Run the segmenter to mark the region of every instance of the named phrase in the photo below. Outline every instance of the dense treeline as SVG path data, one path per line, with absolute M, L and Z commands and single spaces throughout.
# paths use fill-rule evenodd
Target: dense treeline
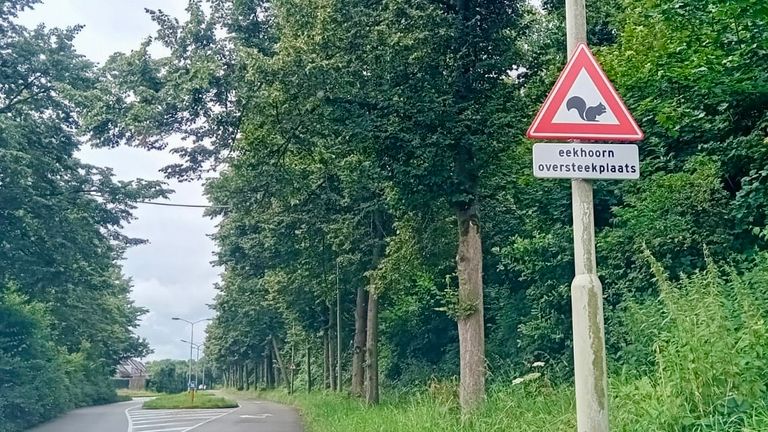
M 129 299 L 130 282 L 123 277 L 118 262 L 125 248 L 141 241 L 123 236 L 118 230 L 131 218 L 132 202 L 159 197 L 166 193 L 158 182 L 115 182 L 111 170 L 82 163 L 74 154 L 81 146 L 78 135 L 82 107 L 88 104 L 93 87 L 99 80 L 93 64 L 75 52 L 72 42 L 79 29 L 26 28 L 14 23 L 18 13 L 38 2 L 31 0 L 9 0 L 0 4 L 0 431 L 18 431 L 76 406 L 113 401 L 116 396 L 110 379 L 117 364 L 124 358 L 147 356 L 150 347 L 132 332 L 144 311 Z
M 208 388 L 212 388 L 216 379 L 210 366 L 204 359 L 192 362 L 191 369 L 189 361 L 168 359 L 158 360 L 147 362 L 147 372 L 150 378 L 146 385 L 148 390 L 160 393 L 179 393 L 187 390 L 190 379 L 189 373 L 192 372 L 191 381 L 200 385 L 204 384 Z
M 571 368 L 569 285 L 573 275 L 569 182 L 534 180 L 531 175 L 531 143 L 523 138 L 525 129 L 565 61 L 562 1 L 544 1 L 541 9 L 521 0 L 349 0 L 189 1 L 189 20 L 181 22 L 158 11 L 150 12 L 160 29 L 154 40 L 171 49 L 168 58 L 152 59 L 146 50 L 152 40 L 131 54 L 114 56 L 104 69 L 110 80 L 88 126 L 103 145 L 127 144 L 164 149 L 168 135 L 181 133 L 191 144 L 175 150 L 189 163 L 168 167 L 167 174 L 189 179 L 221 167 L 206 189 L 220 222 L 218 261 L 224 268 L 205 354 L 224 373 L 227 384 L 239 387 L 285 385 L 343 389 L 377 403 L 379 378 L 398 387 L 460 375 L 458 389 L 462 407 L 471 409 L 483 398 L 485 376 L 500 382 L 543 361 L 549 381 L 567 381 Z M 596 182 L 597 258 L 605 291 L 610 368 L 636 378 L 670 380 L 654 371 L 675 352 L 668 336 L 676 331 L 684 338 L 690 331 L 678 309 L 687 297 L 663 293 L 666 288 L 678 286 L 711 301 L 713 314 L 736 279 L 718 280 L 708 297 L 690 281 L 704 282 L 720 273 L 761 273 L 766 228 L 768 103 L 768 6 L 759 0 L 614 0 L 588 3 L 589 41 L 647 136 L 641 144 L 642 179 L 635 182 Z M 765 391 L 712 384 L 713 393 L 683 420 L 698 421 L 713 413 L 708 409 L 734 395 L 757 401 Z M 654 313 L 658 298 L 681 325 L 649 334 L 636 312 Z M 746 300 L 744 317 L 731 309 L 734 336 L 747 329 L 735 323 L 761 322 Z M 686 411 L 685 395 L 675 394 L 678 409 Z M 750 343 L 733 349 L 752 350 L 758 345 Z

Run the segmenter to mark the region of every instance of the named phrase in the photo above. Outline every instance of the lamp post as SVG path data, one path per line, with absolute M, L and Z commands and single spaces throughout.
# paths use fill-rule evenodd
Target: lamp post
M 206 318 L 195 321 L 191 321 L 181 318 L 177 317 L 173 317 L 172 320 L 177 321 L 182 321 L 190 324 L 191 330 L 189 343 L 190 343 L 189 365 L 188 372 L 188 388 L 192 388 L 192 364 L 193 352 L 194 330 L 194 325 L 204 321 L 209 321 L 213 319 L 209 318 Z
M 198 372 L 200 368 L 200 350 L 204 345 L 204 343 L 197 344 L 181 339 L 181 342 L 190 343 L 196 350 L 196 357 L 195 361 L 196 365 L 195 372 L 195 385 L 197 383 Z M 205 370 L 203 367 L 202 380 L 202 386 L 205 387 Z

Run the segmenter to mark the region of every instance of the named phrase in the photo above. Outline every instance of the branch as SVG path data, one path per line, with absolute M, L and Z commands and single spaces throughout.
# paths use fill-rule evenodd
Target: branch
M 6 105 L 0 108 L 0 113 L 9 113 L 14 106 L 22 104 L 42 94 L 52 90 L 52 87 L 47 87 L 35 92 L 24 98 L 18 99 L 18 96 L 15 96 L 17 99 L 9 101 Z
M 4 106 L 0 107 L 0 112 L 9 112 L 12 107 L 20 103 L 24 102 L 32 97 L 39 95 L 41 92 L 36 93 L 29 97 L 19 100 L 19 99 L 23 93 L 33 86 L 37 80 L 43 76 L 43 73 L 38 73 L 31 79 L 24 84 L 14 95 L 10 97 L 8 101 Z M 43 89 L 46 91 L 50 90 L 50 87 Z

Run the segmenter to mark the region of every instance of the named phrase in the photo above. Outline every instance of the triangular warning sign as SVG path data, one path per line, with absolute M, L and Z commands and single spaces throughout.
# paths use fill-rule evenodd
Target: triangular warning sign
M 533 122 L 527 133 L 528 138 L 540 139 L 604 141 L 637 141 L 643 139 L 643 134 L 589 49 L 585 44 L 580 44 L 570 59 Z

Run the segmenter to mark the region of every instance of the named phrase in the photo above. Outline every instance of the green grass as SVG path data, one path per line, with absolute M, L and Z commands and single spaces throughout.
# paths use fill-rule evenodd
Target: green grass
M 282 390 L 249 394 L 250 397 L 267 399 L 297 407 L 301 411 L 307 432 L 528 432 L 572 432 L 576 430 L 575 407 L 572 389 L 565 387 L 554 387 L 543 382 L 491 387 L 486 404 L 473 415 L 462 420 L 455 397 L 440 388 L 399 396 L 387 395 L 380 406 L 368 407 L 360 401 L 343 395 L 325 392 L 288 394 Z M 665 391 L 647 380 L 631 381 L 614 380 L 611 385 L 612 399 L 610 409 L 612 432 L 768 432 L 768 413 L 765 408 L 756 407 L 746 417 L 726 422 L 688 424 L 676 406 L 668 406 Z
M 183 393 L 168 395 L 163 395 L 150 400 L 143 404 L 143 408 L 150 409 L 196 409 L 233 408 L 238 406 L 237 402 L 214 394 L 209 392 L 196 392 L 193 403 L 191 393 Z
M 289 395 L 282 391 L 259 393 L 253 396 L 295 406 L 300 410 L 308 432 L 364 432 L 368 431 L 395 432 L 511 432 L 554 432 L 575 431 L 575 409 L 570 391 L 528 386 L 516 386 L 492 391 L 486 405 L 474 415 L 462 421 L 456 400 L 444 394 L 425 392 L 408 395 L 384 397 L 381 405 L 368 407 L 360 401 L 343 395 L 328 393 L 301 394 Z
M 161 393 L 153 392 L 154 391 L 145 390 L 137 391 L 139 390 L 118 389 L 117 392 L 118 396 L 126 396 L 134 398 L 139 397 L 154 397 L 162 395 Z

